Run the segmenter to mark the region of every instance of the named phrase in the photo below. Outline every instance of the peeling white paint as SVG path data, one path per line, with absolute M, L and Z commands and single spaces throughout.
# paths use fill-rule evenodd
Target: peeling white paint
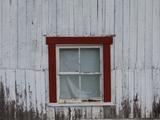
M 136 103 L 141 109 L 141 118 L 151 117 L 153 103 L 155 102 L 159 105 L 160 93 L 160 53 L 159 55 L 160 47 L 160 0 L 1 0 L 0 3 L 0 81 L 4 84 L 5 100 L 8 101 L 16 101 L 16 105 L 22 105 L 24 110 L 36 110 L 40 113 L 48 113 L 49 119 L 54 119 L 56 108 L 48 108 L 46 112 L 46 103 L 48 103 L 48 53 L 47 46 L 45 43 L 45 36 L 68 36 L 66 35 L 74 36 L 89 36 L 116 34 L 111 50 L 112 74 L 112 102 L 116 105 L 117 117 L 124 117 L 124 107 L 130 109 L 129 113 L 129 117 L 134 117 L 134 99 L 137 94 L 137 99 Z M 79 108 L 82 113 L 82 118 L 103 118 L 104 114 L 102 106 L 96 106 L 100 108 L 95 109 L 89 106 L 85 106 L 84 108 Z M 77 110 L 76 106 L 76 111 L 72 106 L 71 111 L 72 120 L 74 118 Z M 68 109 L 65 108 L 64 113 L 66 117 L 69 114 Z M 62 108 L 60 114 L 62 115 L 63 111 Z M 127 103 L 123 103 L 128 100 L 130 101 Z M 130 107 L 124 106 L 130 104 Z M 43 120 L 43 115 L 40 116 Z

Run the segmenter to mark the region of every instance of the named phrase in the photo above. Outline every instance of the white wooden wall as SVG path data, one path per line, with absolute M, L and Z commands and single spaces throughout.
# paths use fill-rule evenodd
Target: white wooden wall
M 48 63 L 48 55 L 47 46 L 45 43 L 45 36 L 91 36 L 116 34 L 111 50 L 112 58 L 111 56 L 112 68 L 112 100 L 116 107 L 117 116 L 121 116 L 122 113 L 129 111 L 129 117 L 133 117 L 140 113 L 142 117 L 151 117 L 153 102 L 155 105 L 154 111 L 157 107 L 156 105 L 160 105 L 160 26 L 160 0 L 0 0 L 0 80 L 3 84 L 5 93 L 5 98 L 6 102 L 15 101 L 14 107 L 21 105 L 28 111 L 32 109 L 36 110 L 40 113 L 46 113 L 45 108 L 45 103 L 47 99 Z

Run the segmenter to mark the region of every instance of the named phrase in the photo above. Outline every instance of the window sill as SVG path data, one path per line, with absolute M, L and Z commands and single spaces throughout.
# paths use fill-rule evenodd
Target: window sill
M 112 106 L 116 105 L 111 102 L 104 103 L 102 102 L 96 103 L 98 102 L 84 102 L 82 103 L 48 103 L 47 106 L 50 107 L 63 107 L 67 106 L 80 107 L 85 107 L 85 106 L 87 107 L 94 106 L 92 107 L 96 106 L 94 107 L 98 106 L 96 107 L 101 106 Z

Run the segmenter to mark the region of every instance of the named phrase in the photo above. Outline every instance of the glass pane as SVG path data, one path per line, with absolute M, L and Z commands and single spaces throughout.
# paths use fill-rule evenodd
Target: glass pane
M 79 85 L 79 79 L 78 75 L 61 75 L 60 78 L 60 98 L 63 99 L 79 98 L 79 92 L 80 94 Z
M 60 49 L 60 72 L 78 72 L 78 49 Z
M 81 98 L 84 99 L 89 99 L 93 98 L 100 97 L 100 79 L 99 75 L 82 75 L 81 78 Z
M 100 72 L 100 53 L 99 48 L 83 48 L 81 49 L 80 50 L 80 63 L 81 61 L 80 66 L 81 72 Z

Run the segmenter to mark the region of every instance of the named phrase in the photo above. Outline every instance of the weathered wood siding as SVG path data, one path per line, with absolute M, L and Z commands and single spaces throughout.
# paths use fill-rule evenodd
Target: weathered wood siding
M 24 119 L 46 119 L 46 104 L 48 100 L 48 55 L 47 46 L 45 43 L 45 36 L 88 36 L 103 35 L 116 34 L 111 50 L 112 74 L 112 100 L 116 107 L 116 117 L 140 117 L 144 118 L 155 117 L 160 117 L 160 36 L 160 0 L 0 0 L 0 85 L 0 119 L 4 119 L 6 117 L 17 120 Z M 97 112 L 89 106 L 87 110 L 87 116 L 100 114 L 98 110 Z M 55 112 L 56 108 L 49 108 L 47 112 L 49 116 L 56 116 L 57 112 Z M 95 111 L 93 115 L 88 111 Z M 103 110 L 97 109 L 102 112 Z

